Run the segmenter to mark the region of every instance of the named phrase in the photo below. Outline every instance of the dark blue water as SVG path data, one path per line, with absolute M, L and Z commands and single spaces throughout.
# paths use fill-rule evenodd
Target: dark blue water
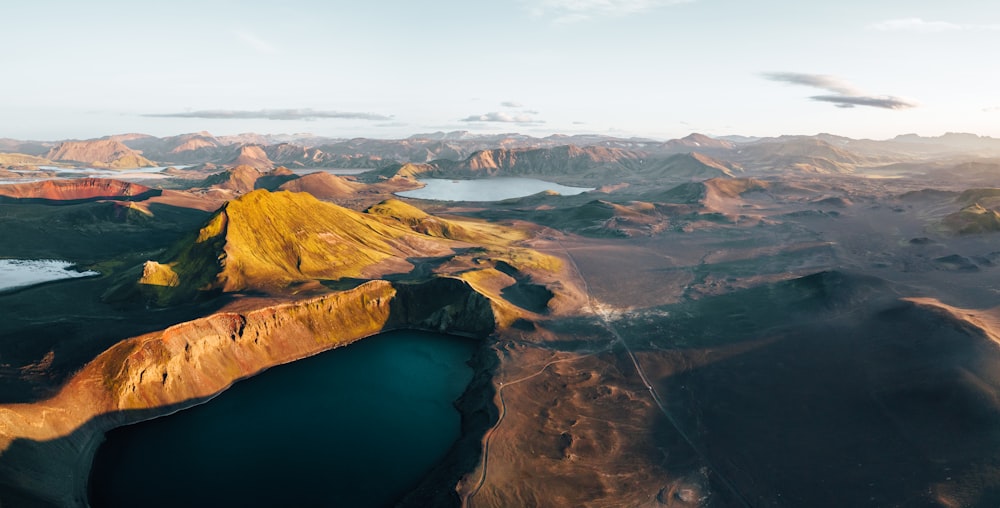
M 89 486 L 92 507 L 280 507 L 358 507 L 390 505 L 415 486 L 441 459 L 460 434 L 460 417 L 453 404 L 471 380 L 472 370 L 466 364 L 476 346 L 473 340 L 427 333 L 406 331 L 387 333 L 281 367 L 277 367 L 237 384 L 208 403 L 169 416 L 111 431 L 96 456 Z

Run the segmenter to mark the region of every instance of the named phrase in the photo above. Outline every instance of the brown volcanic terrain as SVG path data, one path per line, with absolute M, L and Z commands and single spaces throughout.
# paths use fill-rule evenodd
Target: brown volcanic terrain
M 964 165 L 988 154 L 991 140 L 959 136 L 877 141 L 820 136 L 717 143 L 695 136 L 671 143 L 601 138 L 580 149 L 564 145 L 584 139 L 504 136 L 483 151 L 465 151 L 484 140 L 444 133 L 394 142 L 330 141 L 320 151 L 368 157 L 416 153 L 419 157 L 353 178 L 234 168 L 210 183 L 136 202 L 150 213 L 122 219 L 101 208 L 114 202 L 50 203 L 0 201 L 0 234 L 21 242 L 0 242 L 0 257 L 54 257 L 102 272 L 100 277 L 39 285 L 0 295 L 11 315 L 0 323 L 0 437 L 0 499 L 4 504 L 82 506 L 88 460 L 103 431 L 195 404 L 254 372 L 388 329 L 411 328 L 449 331 L 483 339 L 473 362 L 477 377 L 457 405 L 463 416 L 463 439 L 400 506 L 995 506 L 1000 504 L 1000 312 L 1000 251 L 996 241 L 1000 192 L 989 182 L 991 165 Z M 412 187 L 424 176 L 465 178 L 477 175 L 528 175 L 591 183 L 600 190 L 574 196 L 541 194 L 492 203 L 452 203 L 389 199 L 393 189 Z M 320 153 L 288 146 L 267 152 L 303 161 Z M 956 159 L 919 160 L 952 150 Z M 454 154 L 426 163 L 431 152 Z M 37 194 L 57 183 L 31 186 Z
M 231 158 L 223 162 L 224 165 L 236 167 L 243 166 L 247 166 L 259 169 L 269 169 L 274 167 L 274 163 L 269 159 L 267 154 L 262 147 L 255 145 L 244 145 L 239 147 Z
M 40 157 L 17 153 L 0 153 L 0 167 L 33 166 L 52 164 L 50 160 Z
M 457 174 L 465 174 L 471 177 L 480 177 L 504 175 L 545 175 L 557 177 L 571 175 L 575 178 L 604 176 L 608 174 L 620 173 L 638 164 L 641 155 L 614 148 L 594 147 L 579 147 L 572 145 L 539 149 L 496 149 L 477 152 L 455 165 L 442 168 L 446 173 Z
M 102 168 L 121 169 L 157 166 L 155 164 L 119 141 L 108 139 L 102 140 L 80 141 L 70 141 L 64 142 L 51 149 L 45 157 L 54 161 L 66 161 L 82 163 Z
M 718 177 L 734 177 L 736 173 L 740 173 L 744 170 L 736 164 L 719 160 L 697 152 L 673 155 L 665 159 L 653 162 L 643 167 L 639 173 L 645 178 L 660 178 L 701 180 Z
M 334 201 L 351 198 L 362 192 L 367 186 L 358 182 L 352 181 L 339 176 L 323 172 L 316 172 L 282 184 L 281 189 L 296 192 L 306 192 L 320 199 Z
M 796 139 L 784 141 L 762 142 L 738 148 L 733 157 L 751 168 L 763 171 L 779 171 L 794 170 L 815 173 L 850 173 L 858 165 L 875 165 L 888 162 L 859 155 L 819 139 Z

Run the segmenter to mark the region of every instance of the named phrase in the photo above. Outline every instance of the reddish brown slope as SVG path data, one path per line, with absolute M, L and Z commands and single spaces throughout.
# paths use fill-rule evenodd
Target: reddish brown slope
M 100 167 L 118 169 L 156 166 L 155 164 L 117 140 L 111 139 L 101 139 L 103 140 L 79 141 L 70 141 L 64 142 L 49 151 L 45 158 L 56 161 L 63 161 L 78 162 Z
M 49 180 L 20 184 L 0 185 L 0 196 L 15 199 L 29 199 L 53 201 L 72 201 L 106 199 L 140 200 L 160 194 L 161 191 L 133 183 L 110 179 L 88 178 L 84 179 L 60 180 Z
M 259 170 L 264 169 L 270 169 L 274 167 L 274 163 L 270 159 L 262 147 L 257 145 L 244 145 L 239 148 L 234 157 L 224 164 L 228 166 L 249 166 Z
M 365 184 L 348 180 L 338 176 L 323 172 L 316 172 L 285 183 L 278 189 L 296 192 L 306 192 L 318 198 L 326 200 L 348 199 L 353 197 L 367 187 Z

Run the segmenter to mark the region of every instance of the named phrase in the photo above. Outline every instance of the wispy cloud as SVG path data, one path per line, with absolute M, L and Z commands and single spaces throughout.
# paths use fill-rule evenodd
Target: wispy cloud
M 520 108 L 524 107 L 524 105 L 518 102 L 512 101 L 505 101 L 500 103 L 501 107 L 512 108 Z
M 1000 112 L 1000 106 L 994 106 L 992 107 L 987 107 L 982 109 L 983 112 L 990 113 Z
M 529 124 L 544 123 L 544 121 L 535 118 L 529 114 L 512 114 L 501 112 L 490 112 L 480 115 L 472 115 L 460 120 L 464 122 L 486 122 L 509 123 Z
M 902 18 L 886 20 L 868 25 L 867 29 L 879 31 L 900 32 L 935 33 L 963 31 L 995 31 L 1000 30 L 1000 24 L 961 24 L 944 21 L 928 21 L 921 18 L 912 17 L 914 18 Z
M 917 103 L 894 96 L 887 96 L 871 95 L 863 92 L 845 80 L 838 77 L 827 75 L 783 72 L 770 72 L 761 74 L 766 79 L 774 81 L 822 89 L 833 93 L 812 96 L 809 98 L 816 101 L 832 103 L 841 108 L 852 108 L 856 106 L 866 106 L 887 109 L 903 109 L 915 107 Z
M 181 118 L 221 119 L 256 119 L 279 120 L 307 120 L 330 119 L 353 119 L 387 121 L 394 117 L 374 113 L 321 110 L 306 109 L 272 109 L 250 110 L 205 110 L 171 113 L 143 114 L 146 117 Z
M 550 17 L 553 22 L 562 24 L 578 22 L 597 17 L 620 16 L 630 15 L 660 7 L 693 2 L 697 0 L 520 0 L 531 15 L 537 17 Z
M 274 45 L 260 37 L 248 31 L 237 30 L 232 32 L 237 38 L 241 42 L 258 52 L 265 55 L 275 55 L 279 53 L 278 48 Z
M 832 103 L 841 108 L 851 108 L 855 106 L 868 106 L 886 109 L 903 109 L 915 107 L 914 103 L 899 98 L 888 96 L 881 97 L 861 96 L 825 95 L 820 95 L 809 97 L 813 100 Z
M 762 74 L 765 78 L 774 81 L 807 86 L 824 89 L 837 94 L 844 95 L 858 95 L 859 91 L 855 87 L 844 80 L 835 76 L 816 74 L 793 73 L 789 72 L 770 72 Z

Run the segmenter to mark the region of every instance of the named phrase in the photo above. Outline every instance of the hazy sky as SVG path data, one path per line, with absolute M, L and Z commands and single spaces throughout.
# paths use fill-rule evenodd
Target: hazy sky
M 954 130 L 1000 137 L 1000 3 L 994 0 L 816 1 L 786 0 L 675 0 L 309 1 L 176 0 L 168 2 L 10 0 L 0 6 L 4 27 L 0 34 L 0 137 L 40 139 L 85 138 L 127 132 L 167 135 L 204 130 L 217 134 L 309 132 L 329 136 L 401 137 L 420 132 L 466 130 L 475 132 L 586 133 L 672 138 L 692 133 L 759 135 L 832 133 L 856 137 L 884 138 L 909 131 L 931 136 Z

